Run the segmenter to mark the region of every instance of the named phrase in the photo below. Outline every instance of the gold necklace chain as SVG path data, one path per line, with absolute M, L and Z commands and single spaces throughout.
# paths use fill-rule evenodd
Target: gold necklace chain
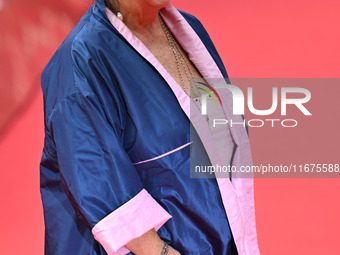
M 166 36 L 169 43 L 169 45 L 173 53 L 176 60 L 177 65 L 177 69 L 180 77 L 181 82 L 181 86 L 185 92 L 185 93 L 189 94 L 185 86 L 183 75 L 181 69 L 181 65 L 183 69 L 187 79 L 188 79 L 190 87 L 189 96 L 196 97 L 197 97 L 201 96 L 200 92 L 199 92 L 197 87 L 191 83 L 194 83 L 194 78 L 195 78 L 191 69 L 185 57 L 184 56 L 172 34 L 166 25 L 159 13 L 158 15 L 159 19 L 164 32 Z

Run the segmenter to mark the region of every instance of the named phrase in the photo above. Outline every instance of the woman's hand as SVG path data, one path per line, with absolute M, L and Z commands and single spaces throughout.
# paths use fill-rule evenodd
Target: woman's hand
M 127 244 L 126 247 L 132 252 L 137 255 L 161 255 L 163 248 L 163 242 L 160 238 L 157 233 L 154 229 L 152 229 L 144 234 L 138 238 L 134 239 Z M 179 252 L 169 245 L 168 247 L 169 247 L 167 255 L 181 255 Z

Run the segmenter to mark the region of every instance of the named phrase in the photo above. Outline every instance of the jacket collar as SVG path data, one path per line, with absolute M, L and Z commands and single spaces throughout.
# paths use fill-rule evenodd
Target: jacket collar
M 94 15 L 111 28 L 111 29 L 116 30 L 113 26 L 108 18 L 106 13 L 105 8 L 104 0 L 96 0 L 93 6 L 92 7 L 92 11 Z

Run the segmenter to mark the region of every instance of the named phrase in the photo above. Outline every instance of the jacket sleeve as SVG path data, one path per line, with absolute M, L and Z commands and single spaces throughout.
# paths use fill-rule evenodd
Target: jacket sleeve
M 140 236 L 153 228 L 157 230 L 171 217 L 144 188 L 136 170 L 123 147 L 121 136 L 121 129 L 123 125 L 118 113 L 119 107 L 113 108 L 108 122 L 108 117 L 97 95 L 93 92 L 86 92 L 78 91 L 68 96 L 55 106 L 48 119 L 47 124 L 54 141 L 57 155 L 61 181 L 64 190 L 81 220 L 91 229 L 96 240 L 100 242 L 109 255 L 125 254 L 130 251 L 124 246 L 131 240 Z M 86 82 L 85 78 L 82 82 Z

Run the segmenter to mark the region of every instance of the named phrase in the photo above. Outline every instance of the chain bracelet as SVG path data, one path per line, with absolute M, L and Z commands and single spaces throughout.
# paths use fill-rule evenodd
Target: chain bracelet
M 164 241 L 162 239 L 163 245 L 163 247 L 161 255 L 167 255 L 169 250 L 169 248 L 168 244 Z

